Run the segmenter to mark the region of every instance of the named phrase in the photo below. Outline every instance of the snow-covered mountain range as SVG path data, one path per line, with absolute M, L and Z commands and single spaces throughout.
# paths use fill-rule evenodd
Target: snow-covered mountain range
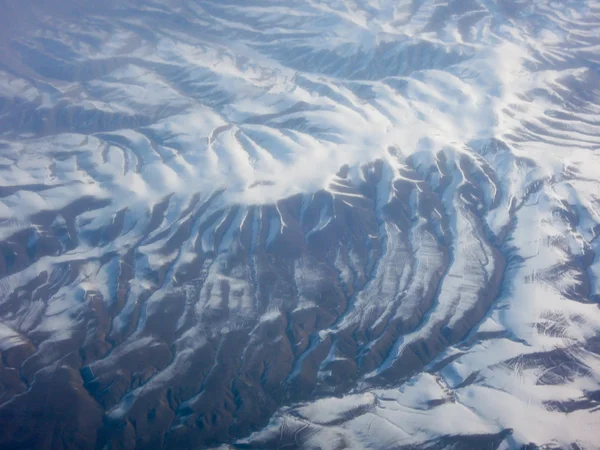
M 195 448 L 445 449 L 600 449 L 600 239 L 600 2 L 596 0 L 197 0 L 101 2 L 35 0 L 30 3 L 0 0 L 0 388 L 0 448 L 184 449 Z

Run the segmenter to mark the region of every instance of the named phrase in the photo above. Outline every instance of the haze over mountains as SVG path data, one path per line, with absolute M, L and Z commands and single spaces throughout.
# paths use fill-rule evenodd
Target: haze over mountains
M 0 448 L 184 449 L 195 448 L 446 449 L 600 449 L 600 314 L 598 293 L 600 213 L 600 2 L 595 0 L 232 1 L 38 2 L 0 1 L 0 191 Z

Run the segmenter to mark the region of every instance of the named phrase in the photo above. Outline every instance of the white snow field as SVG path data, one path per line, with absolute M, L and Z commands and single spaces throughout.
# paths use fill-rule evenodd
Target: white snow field
M 600 449 L 600 0 L 184 0 L 124 2 L 34 1 L 27 7 L 8 0 L 0 9 L 0 151 L 0 448 L 124 448 L 491 449 Z

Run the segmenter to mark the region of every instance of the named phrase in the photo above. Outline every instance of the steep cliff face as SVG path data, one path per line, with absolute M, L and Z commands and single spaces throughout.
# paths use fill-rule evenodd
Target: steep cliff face
M 10 4 L 0 43 L 0 448 L 204 448 L 223 444 L 243 448 L 535 448 L 531 445 L 595 449 L 600 407 L 600 316 L 598 290 L 600 98 L 598 87 L 600 6 L 597 2 L 421 1 L 145 2 L 91 6 L 75 0 L 56 9 L 48 2 L 33 2 L 29 11 Z

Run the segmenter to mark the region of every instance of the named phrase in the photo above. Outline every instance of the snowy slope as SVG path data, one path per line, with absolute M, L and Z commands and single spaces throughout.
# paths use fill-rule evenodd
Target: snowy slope
M 61 5 L 36 0 L 29 9 L 8 2 L 0 36 L 0 348 L 0 446 L 20 448 L 200 448 L 220 444 L 254 448 L 520 448 L 530 444 L 550 448 L 600 449 L 600 329 L 599 288 L 600 180 L 600 2 L 595 0 L 533 1 L 505 0 L 153 1 L 94 4 L 72 0 Z

